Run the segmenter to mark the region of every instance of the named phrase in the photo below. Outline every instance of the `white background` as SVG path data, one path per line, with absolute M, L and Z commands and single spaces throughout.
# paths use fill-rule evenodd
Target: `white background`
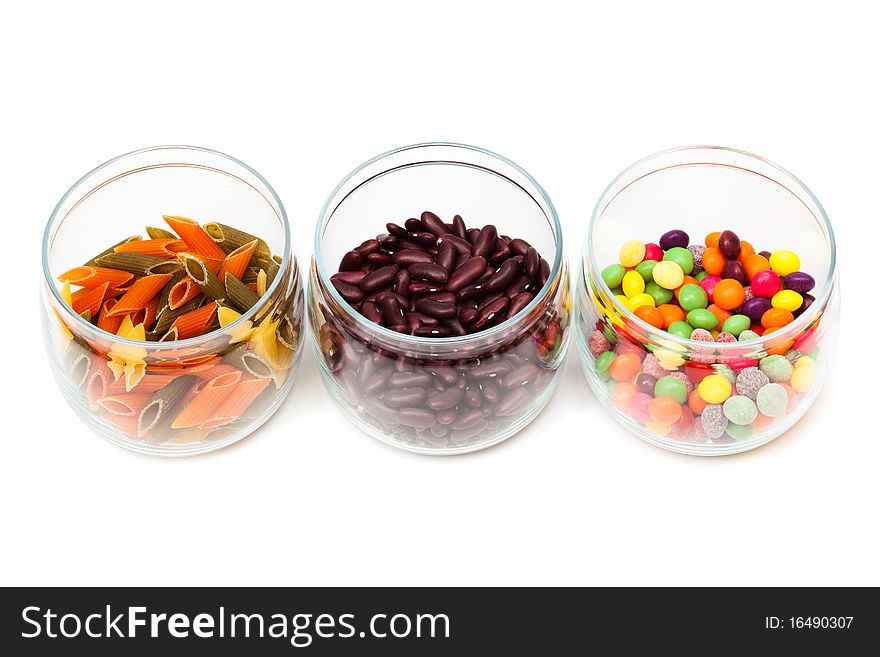
M 879 112 L 877 20 L 844 3 L 607 3 L 595 8 L 552 2 L 445 3 L 19 3 L 4 12 L 0 34 L 2 142 L 3 309 L 2 448 L 0 455 L 0 584 L 224 584 L 235 585 L 434 584 L 880 584 L 877 508 L 880 447 L 877 373 Z M 346 173 L 365 159 L 395 146 L 427 140 L 457 140 L 495 150 L 521 164 L 545 186 L 561 216 L 569 255 L 579 253 L 592 205 L 611 178 L 637 158 L 668 147 L 701 143 L 736 146 L 765 156 L 794 171 L 822 200 L 838 235 L 844 302 L 840 346 L 824 394 L 797 427 L 767 447 L 736 457 L 705 459 L 669 454 L 629 436 L 602 411 L 586 385 L 573 348 L 557 395 L 533 425 L 501 446 L 463 458 L 418 457 L 384 446 L 353 429 L 331 403 L 309 350 L 290 399 L 264 428 L 225 452 L 183 460 L 163 460 L 131 454 L 92 435 L 67 407 L 52 383 L 37 328 L 40 233 L 56 201 L 81 174 L 116 154 L 151 144 L 182 143 L 213 147 L 250 163 L 274 185 L 289 210 L 300 264 L 307 264 L 314 224 L 325 197 Z

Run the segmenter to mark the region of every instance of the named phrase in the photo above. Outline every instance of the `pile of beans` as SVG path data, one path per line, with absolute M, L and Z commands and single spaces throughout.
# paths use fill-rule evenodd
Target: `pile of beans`
M 703 244 L 691 244 L 687 232 L 678 229 L 665 232 L 656 243 L 626 242 L 619 252 L 619 262 L 605 267 L 600 275 L 619 303 L 659 332 L 648 337 L 632 322 L 609 311 L 598 322 L 587 342 L 597 376 L 607 382 L 614 404 L 656 434 L 669 434 L 680 440 L 724 442 L 752 437 L 795 409 L 801 396 L 811 389 L 818 373 L 817 322 L 793 338 L 774 339 L 772 334 L 790 323 L 813 304 L 814 277 L 800 270 L 800 259 L 790 250 L 756 253 L 754 247 L 729 230 L 708 234 Z M 663 331 L 673 336 L 706 343 L 706 347 L 670 348 L 663 343 Z M 739 349 L 716 349 L 713 344 L 747 342 L 753 345 Z M 766 339 L 754 347 L 760 336 Z
M 500 434 L 541 404 L 563 357 L 570 299 L 566 285 L 557 285 L 528 317 L 479 348 L 479 352 L 461 351 L 461 357 L 413 358 L 408 355 L 404 336 L 398 351 L 375 346 L 372 338 L 324 300 L 319 299 L 319 317 L 325 322 L 318 327 L 322 352 L 342 400 L 361 418 L 387 435 L 412 444 L 431 447 L 462 447 Z M 547 283 L 551 267 L 527 241 L 499 234 L 494 224 L 470 229 L 458 214 L 447 224 L 432 212 L 423 212 L 420 217 L 386 225 L 387 233 L 366 241 L 344 255 L 330 282 L 349 305 L 372 322 L 399 333 L 428 338 L 468 336 L 497 325 L 522 312 Z

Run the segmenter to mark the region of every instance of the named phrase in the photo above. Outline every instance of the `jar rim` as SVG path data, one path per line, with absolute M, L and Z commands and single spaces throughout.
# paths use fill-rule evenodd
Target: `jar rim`
M 711 345 L 720 351 L 740 349 L 746 346 L 759 346 L 768 339 L 777 339 L 783 336 L 798 334 L 811 325 L 827 302 L 833 289 L 837 271 L 836 242 L 832 226 L 824 208 L 812 191 L 797 177 L 788 170 L 772 161 L 747 151 L 730 147 L 710 145 L 693 145 L 662 150 L 642 158 L 624 169 L 607 185 L 595 204 L 588 227 L 586 253 L 582 254 L 582 270 L 583 283 L 587 287 L 586 273 L 602 271 L 595 259 L 596 252 L 593 246 L 593 229 L 601 214 L 616 196 L 645 177 L 666 169 L 697 165 L 732 166 L 718 162 L 687 162 L 669 165 L 644 174 L 632 180 L 609 199 L 610 191 L 631 172 L 646 163 L 670 154 L 700 151 L 724 151 L 758 161 L 776 170 L 793 181 L 798 189 L 794 191 L 780 182 L 756 171 L 739 167 L 733 167 L 762 177 L 798 197 L 797 191 L 806 195 L 815 205 L 825 229 L 830 250 L 830 261 L 827 274 L 821 289 L 810 308 L 791 322 L 775 332 L 749 340 L 724 343 L 715 342 Z M 620 303 L 601 276 L 594 276 L 598 285 L 618 312 L 648 335 L 695 349 L 706 349 L 707 342 L 678 337 L 663 330 L 661 335 L 657 328 L 641 319 Z
M 363 162 L 342 179 L 329 195 L 322 208 L 316 226 L 314 242 L 314 260 L 319 280 L 337 305 L 344 310 L 367 334 L 374 334 L 415 347 L 464 345 L 484 340 L 507 330 L 529 314 L 544 301 L 552 289 L 563 264 L 563 235 L 556 209 L 543 187 L 523 168 L 509 159 L 495 152 L 475 146 L 456 142 L 423 142 L 391 149 Z M 555 252 L 549 275 L 544 285 L 530 302 L 515 315 L 496 325 L 481 331 L 460 336 L 436 337 L 422 337 L 393 331 L 369 320 L 356 310 L 343 298 L 332 284 L 326 269 L 321 249 L 321 239 L 323 230 L 331 218 L 331 203 L 348 182 L 370 166 L 386 158 L 399 153 L 429 148 L 456 148 L 481 154 L 497 160 L 523 175 L 546 206 L 549 213 L 544 212 L 553 229 L 555 241 Z M 441 164 L 452 164 L 479 169 L 483 167 L 466 162 L 447 159 L 408 162 L 377 174 L 360 183 L 359 187 L 381 176 L 414 166 Z M 513 184 L 518 184 L 497 171 L 490 171 Z M 531 190 L 523 190 L 535 201 L 535 196 Z M 333 212 L 344 202 L 344 198 L 333 208 Z
M 234 157 L 216 150 L 192 145 L 158 145 L 133 150 L 114 157 L 98 165 L 79 178 L 62 196 L 51 213 L 44 231 L 41 250 L 44 281 L 52 296 L 74 323 L 101 336 L 105 336 L 117 343 L 143 347 L 147 345 L 168 349 L 197 346 L 251 319 L 261 308 L 264 301 L 272 296 L 280 285 L 292 259 L 292 253 L 289 220 L 282 201 L 274 189 L 265 178 L 250 166 Z M 269 193 L 273 201 L 277 204 L 284 234 L 284 248 L 279 270 L 270 286 L 254 306 L 234 321 L 209 333 L 181 340 L 155 342 L 135 340 L 108 332 L 88 322 L 75 312 L 62 298 L 49 269 L 49 243 L 55 221 L 65 202 L 74 195 L 88 178 L 106 167 L 125 159 L 153 151 L 185 151 L 203 153 L 230 161 L 256 177 Z M 109 183 L 121 177 L 150 169 L 187 164 L 175 162 L 163 162 L 147 165 L 112 177 L 88 192 L 77 201 L 74 207 Z M 207 166 L 189 164 L 197 167 L 216 171 L 233 177 L 247 185 L 253 186 L 232 173 Z

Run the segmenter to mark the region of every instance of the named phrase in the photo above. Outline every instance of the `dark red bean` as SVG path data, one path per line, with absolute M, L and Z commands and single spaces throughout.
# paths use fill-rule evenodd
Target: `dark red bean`
M 400 296 L 408 299 L 410 293 L 409 288 L 411 281 L 411 277 L 408 271 L 402 270 L 396 274 L 394 282 L 394 292 Z
M 469 243 L 473 245 L 480 233 L 480 228 L 471 228 L 466 231 L 466 238 Z
M 439 324 L 439 319 L 425 315 L 421 313 L 415 312 L 410 312 L 406 314 L 408 318 L 412 318 L 417 320 L 423 325 L 435 325 Z
M 363 300 L 364 295 L 361 289 L 355 285 L 351 285 L 342 281 L 331 281 L 333 285 L 345 301 L 351 304 L 356 304 Z
M 480 298 L 486 294 L 485 286 L 482 282 L 479 282 L 469 285 L 459 290 L 457 297 L 459 302 L 463 302 Z
M 482 406 L 483 400 L 482 396 L 477 388 L 469 386 L 464 391 L 463 400 L 464 404 L 472 408 L 479 408 Z
M 479 300 L 477 307 L 478 311 L 483 309 L 491 303 L 493 303 L 499 299 L 504 295 L 496 293 L 491 295 L 486 296 Z
M 515 279 L 519 270 L 519 263 L 513 259 L 507 259 L 499 268 L 486 282 L 485 287 L 488 293 L 496 293 L 506 289 Z
M 458 405 L 464 393 L 462 389 L 451 387 L 444 391 L 428 396 L 426 404 L 432 410 L 436 411 L 449 409 Z
M 421 298 L 416 303 L 416 309 L 423 314 L 440 319 L 447 319 L 454 318 L 457 313 L 457 309 L 454 303 L 444 303 L 433 299 Z
M 531 278 L 535 277 L 538 274 L 540 262 L 540 257 L 537 251 L 534 247 L 529 247 L 524 257 L 524 270 L 526 275 Z
M 482 363 L 469 372 L 471 376 L 478 379 L 484 379 L 501 377 L 509 373 L 512 369 L 512 365 L 506 360 L 496 358 Z
M 492 410 L 496 416 L 505 416 L 516 412 L 527 398 L 529 394 L 529 390 L 523 387 L 507 393 L 496 403 Z
M 425 372 L 396 372 L 390 375 L 387 379 L 387 384 L 389 388 L 415 387 L 426 387 L 431 385 L 431 375 Z
M 532 284 L 529 278 L 524 273 L 514 280 L 514 282 L 509 286 L 505 292 L 506 296 L 512 298 L 529 289 Z
M 405 221 L 404 225 L 405 229 L 409 232 L 419 232 L 423 230 L 423 227 L 420 220 L 415 218 L 410 218 Z
M 511 389 L 529 384 L 537 377 L 540 372 L 539 366 L 530 362 L 520 366 L 502 378 L 501 383 L 502 388 L 507 389 Z
M 416 428 L 429 428 L 435 424 L 437 420 L 433 413 L 427 410 L 420 408 L 412 407 L 410 408 L 403 408 L 397 411 L 396 416 L 396 420 L 401 424 Z
M 405 407 L 415 407 L 425 402 L 427 398 L 427 391 L 423 388 L 399 388 L 387 391 L 381 399 L 389 406 L 398 408 Z
M 409 241 L 419 244 L 422 248 L 436 245 L 437 237 L 432 233 L 423 231 L 421 232 L 416 232 L 410 233 Z
M 498 267 L 499 266 L 511 257 L 511 253 L 509 249 L 497 251 L 490 256 L 488 260 L 490 265 L 494 267 Z
M 376 301 L 381 310 L 381 305 L 383 298 L 388 297 L 392 297 L 396 299 L 402 309 L 404 308 L 408 308 L 409 304 L 409 300 L 407 298 L 400 295 L 392 291 L 389 290 L 380 292 L 376 297 Z
M 486 259 L 480 256 L 476 256 L 471 258 L 463 265 L 453 272 L 446 282 L 446 290 L 453 292 L 457 292 L 476 281 L 485 272 L 487 265 Z
M 376 239 L 370 239 L 365 241 L 359 246 L 354 250 L 361 254 L 364 257 L 370 254 L 378 251 L 380 247 L 380 242 Z
M 366 394 L 374 394 L 382 390 L 386 387 L 388 379 L 388 375 L 387 371 L 382 371 L 374 374 L 367 378 L 363 386 L 364 392 Z
M 397 247 L 399 240 L 398 238 L 392 235 L 384 235 L 377 239 L 380 244 L 380 248 L 396 249 L 394 248 Z
M 360 312 L 369 320 L 377 324 L 382 324 L 382 315 L 374 301 L 364 301 L 360 307 Z
M 430 293 L 421 298 L 424 298 L 443 303 L 455 304 L 457 300 L 455 293 L 445 292 L 440 292 Z
M 398 251 L 391 256 L 391 261 L 401 267 L 405 268 L 417 263 L 434 263 L 432 256 L 423 250 L 406 249 Z
M 370 254 L 366 258 L 366 263 L 375 270 L 391 264 L 391 259 L 389 255 L 378 252 Z
M 447 426 L 451 424 L 456 419 L 458 412 L 457 408 L 451 408 L 436 412 L 436 418 L 438 423 L 442 425 Z
M 550 265 L 545 259 L 541 258 L 540 260 L 539 269 L 538 283 L 540 287 L 544 286 L 549 278 L 550 272 Z
M 445 319 L 443 323 L 449 330 L 451 335 L 456 336 L 463 336 L 467 334 L 467 330 L 457 318 L 452 318 L 448 319 Z
M 532 300 L 534 298 L 532 294 L 528 292 L 523 292 L 512 298 L 507 313 L 509 317 L 513 317 L 525 308 Z
M 453 228 L 452 232 L 460 238 L 465 240 L 467 235 L 466 231 L 467 231 L 465 223 L 463 219 L 460 215 L 455 215 L 453 218 Z
M 463 444 L 473 441 L 474 437 L 478 435 L 490 425 L 485 419 L 476 424 L 463 430 L 454 430 L 449 432 L 448 435 L 449 439 L 452 443 Z
M 483 256 L 485 259 L 492 255 L 497 237 L 497 230 L 493 224 L 488 224 L 481 229 L 479 234 L 474 242 L 474 250 L 473 252 L 475 256 Z
M 449 336 L 450 332 L 448 328 L 444 326 L 424 326 L 416 329 L 412 334 L 419 337 L 445 337 Z
M 516 238 L 510 240 L 509 246 L 513 253 L 518 255 L 525 256 L 527 252 L 531 245 L 524 240 Z
M 380 304 L 382 317 L 386 325 L 391 326 L 405 322 L 404 314 L 398 299 L 390 294 L 381 297 Z
M 397 412 L 380 400 L 375 398 L 364 400 L 364 410 L 371 416 L 385 424 L 394 425 L 398 424 L 397 416 Z
M 464 254 L 473 255 L 473 247 L 467 240 L 462 239 L 455 235 L 447 233 L 441 236 L 438 240 L 438 245 L 444 242 L 449 242 L 455 247 L 459 254 Z
M 405 334 L 408 333 L 408 328 L 406 324 L 399 324 L 393 325 L 388 327 L 389 330 L 396 332 Z
M 438 251 L 436 263 L 449 272 L 453 271 L 456 257 L 456 249 L 450 242 L 445 241 L 440 244 Z
M 394 223 L 386 223 L 386 229 L 390 235 L 404 239 L 408 238 L 409 232 L 405 228 L 398 225 Z
M 448 232 L 445 225 L 437 215 L 430 211 L 426 211 L 421 214 L 420 220 L 424 229 L 438 237 Z
M 382 267 L 370 273 L 362 279 L 359 285 L 360 289 L 366 292 L 370 292 L 377 291 L 392 284 L 399 269 L 397 265 L 391 264 Z M 372 254 L 370 257 L 378 254 Z
M 417 330 L 423 325 L 419 317 L 414 317 L 412 313 L 406 315 L 406 332 L 411 335 L 414 335 L 416 330 Z
M 426 251 L 425 245 L 416 242 L 409 239 L 398 239 L 397 246 L 396 250 L 399 251 L 403 250 Z
M 440 292 L 443 291 L 442 286 L 425 281 L 413 281 L 408 288 L 411 295 L 421 295 Z
M 455 264 L 453 271 L 456 271 L 473 257 L 472 255 L 463 253 L 459 253 L 456 259 Z
M 408 270 L 413 279 L 417 279 L 424 280 L 435 283 L 445 283 L 449 277 L 449 272 L 441 266 L 433 263 L 428 263 L 418 262 L 407 266 Z
M 473 324 L 474 331 L 480 331 L 492 325 L 496 321 L 499 316 L 502 316 L 507 307 L 509 300 L 506 296 L 501 296 L 500 298 L 485 307 L 479 311 L 479 315 L 477 319 Z
M 360 268 L 364 259 L 360 253 L 356 251 L 349 251 L 342 257 L 339 267 L 339 272 L 345 272 L 354 271 Z
M 360 271 L 350 271 L 348 272 L 338 272 L 330 277 L 331 282 L 340 281 L 353 285 L 358 285 L 361 280 L 366 276 L 366 272 Z
M 495 404 L 500 399 L 501 395 L 500 389 L 495 383 L 490 380 L 480 382 L 480 389 L 483 396 L 490 404 Z
M 426 370 L 432 374 L 446 386 L 453 386 L 462 377 L 457 371 L 450 367 L 446 366 L 426 366 Z
M 451 423 L 451 428 L 455 430 L 461 430 L 473 427 L 483 421 L 484 417 L 482 409 L 474 408 L 459 413 L 455 420 Z

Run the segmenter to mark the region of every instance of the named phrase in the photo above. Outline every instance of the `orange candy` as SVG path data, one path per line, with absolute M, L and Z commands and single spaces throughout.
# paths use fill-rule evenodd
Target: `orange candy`
M 656 328 L 661 329 L 665 328 L 664 325 L 664 315 L 658 308 L 651 306 L 639 306 L 633 313 L 638 318 Z
M 683 281 L 682 285 L 674 290 L 675 298 L 677 299 L 680 291 L 683 286 L 690 284 L 699 284 L 695 278 L 689 275 L 685 275 Z
M 777 328 L 782 327 L 792 322 L 794 319 L 793 315 L 790 311 L 778 308 L 771 308 L 762 315 L 761 322 L 762 326 L 766 329 Z
M 773 423 L 773 418 L 764 415 L 759 412 L 756 418 L 752 423 L 751 426 L 756 429 L 760 430 L 765 428 L 769 426 Z
M 685 321 L 686 315 L 684 311 L 680 306 L 672 304 L 662 304 L 657 308 L 663 316 L 664 323 L 663 328 L 666 329 L 675 321 Z
M 616 406 L 620 408 L 626 408 L 630 399 L 637 391 L 636 387 L 632 382 L 624 381 L 616 384 L 612 392 L 612 399 Z
M 750 282 L 758 272 L 771 269 L 770 268 L 769 260 L 760 254 L 751 254 L 743 261 L 744 269 Z
M 705 239 L 705 246 L 712 248 L 717 248 L 719 239 L 721 232 L 717 231 L 708 234 Z
M 707 404 L 699 394 L 697 388 L 695 387 L 688 397 L 688 407 L 697 415 L 701 415 Z
M 740 253 L 737 259 L 740 263 L 745 264 L 746 259 L 751 256 L 755 254 L 755 249 L 749 242 L 745 241 L 741 241 L 741 248 Z
M 617 355 L 609 367 L 609 373 L 614 380 L 619 382 L 630 381 L 637 375 L 641 367 L 641 360 L 638 354 L 632 353 L 623 353 Z
M 745 295 L 743 287 L 736 279 L 724 279 L 717 283 L 714 289 L 713 296 L 714 304 L 725 310 L 732 310 L 739 307 L 745 301 Z
M 717 304 L 713 303 L 706 308 L 715 316 L 718 321 L 718 325 L 719 329 L 723 326 L 724 322 L 732 316 L 732 313 L 727 310 L 720 308 Z
M 678 421 L 682 414 L 682 407 L 676 400 L 669 397 L 656 397 L 649 401 L 648 410 L 651 419 L 657 422 L 670 425 Z
M 722 276 L 726 263 L 726 259 L 717 247 L 707 247 L 704 252 L 702 258 L 702 265 L 705 271 L 711 275 Z

